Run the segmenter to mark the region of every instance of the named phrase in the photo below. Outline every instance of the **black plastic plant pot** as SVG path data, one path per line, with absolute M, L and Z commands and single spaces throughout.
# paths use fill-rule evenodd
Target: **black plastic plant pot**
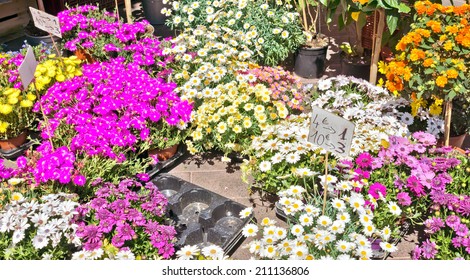
M 184 160 L 187 150 L 185 145 L 181 144 L 180 144 L 176 153 L 174 156 L 166 160 L 162 161 L 160 161 L 155 165 L 148 169 L 147 173 L 151 179 L 152 178 L 153 178 L 160 173 L 165 172 L 167 172 L 173 168 L 183 160 Z
M 169 8 L 171 7 L 167 4 L 163 4 L 163 0 L 142 0 L 142 6 L 144 13 L 145 17 L 149 22 L 150 24 L 155 25 L 160 25 L 164 24 L 166 19 L 167 19 L 166 15 L 162 14 L 161 11 L 164 8 Z
M 294 72 L 299 76 L 305 78 L 320 78 L 324 74 L 325 70 L 327 49 L 328 49 L 328 45 L 318 48 L 314 48 L 302 47 L 298 49 L 295 59 Z
M 369 80 L 370 72 L 370 58 L 349 58 L 343 54 L 340 56 L 341 62 L 341 74 L 348 76 L 352 76 L 358 78 L 363 79 L 367 81 Z
M 159 177 L 152 181 L 159 189 L 160 191 L 167 199 L 177 194 L 181 189 L 183 183 L 182 180 L 176 177 L 170 177 L 164 176 L 166 177 Z

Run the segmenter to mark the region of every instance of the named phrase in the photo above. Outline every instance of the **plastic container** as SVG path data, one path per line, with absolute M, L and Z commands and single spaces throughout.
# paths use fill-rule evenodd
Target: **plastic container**
M 201 248 L 207 245 L 214 244 L 220 246 L 226 254 L 230 254 L 243 237 L 242 232 L 243 227 L 253 218 L 253 215 L 243 219 L 239 217 L 240 211 L 246 208 L 246 206 L 213 192 L 169 174 L 164 173 L 155 177 L 152 181 L 168 199 L 167 214 L 177 231 L 178 240 L 176 246 L 178 248 L 188 245 L 199 245 Z

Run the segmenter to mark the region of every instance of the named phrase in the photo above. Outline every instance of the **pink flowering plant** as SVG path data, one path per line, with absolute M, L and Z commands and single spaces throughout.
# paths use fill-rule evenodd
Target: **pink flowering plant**
M 82 252 L 100 252 L 115 256 L 124 251 L 130 252 L 138 259 L 146 259 L 169 258 L 175 253 L 174 244 L 176 232 L 173 226 L 165 225 L 165 215 L 167 203 L 166 198 L 153 183 L 149 182 L 142 184 L 133 179 L 125 179 L 116 184 L 108 183 L 98 179 L 92 183 L 97 187 L 95 197 L 89 202 L 78 207 L 79 216 L 76 216 L 77 234 L 83 245 Z
M 469 194 L 470 178 L 468 175 L 470 171 L 470 161 L 468 156 L 459 156 L 460 164 L 448 170 L 448 173 L 453 180 L 446 185 L 445 190 L 435 191 L 431 194 L 431 213 L 423 223 L 424 225 L 425 241 L 420 243 L 413 251 L 412 255 L 414 259 L 438 259 L 442 260 L 461 259 L 470 260 L 470 232 L 469 234 L 470 198 Z

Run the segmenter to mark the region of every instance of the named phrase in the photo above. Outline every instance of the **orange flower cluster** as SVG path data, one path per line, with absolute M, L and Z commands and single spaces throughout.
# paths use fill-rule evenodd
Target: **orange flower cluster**
M 470 5 L 466 4 L 458 7 L 450 6 L 444 6 L 426 1 L 417 1 L 414 6 L 418 15 L 409 33 L 402 37 L 396 46 L 396 50 L 400 52 L 393 60 L 384 67 L 386 79 L 385 85 L 388 90 L 410 97 L 414 93 L 418 99 L 429 100 L 431 105 L 432 95 L 443 99 L 450 100 L 458 94 L 468 94 L 470 90 L 465 88 L 462 80 L 470 76 L 470 27 Z

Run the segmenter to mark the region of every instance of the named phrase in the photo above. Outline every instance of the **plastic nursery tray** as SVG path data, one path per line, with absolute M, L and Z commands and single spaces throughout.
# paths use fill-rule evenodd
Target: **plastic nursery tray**
M 246 208 L 246 206 L 196 185 L 176 177 L 169 174 L 163 173 L 154 178 L 152 181 L 168 199 L 167 214 L 175 227 L 177 231 L 177 235 L 178 239 L 176 247 L 181 247 L 187 245 L 197 245 L 201 247 L 207 246 L 212 244 L 220 246 L 227 254 L 230 254 L 242 238 L 242 229 L 253 217 L 252 215 L 242 220 L 239 216 L 240 211 Z
M 186 154 L 187 150 L 185 145 L 179 145 L 177 151 L 174 156 L 164 161 L 160 161 L 150 169 L 147 172 L 150 178 L 154 177 L 158 174 L 162 172 L 170 169 L 177 165 L 180 159 Z

